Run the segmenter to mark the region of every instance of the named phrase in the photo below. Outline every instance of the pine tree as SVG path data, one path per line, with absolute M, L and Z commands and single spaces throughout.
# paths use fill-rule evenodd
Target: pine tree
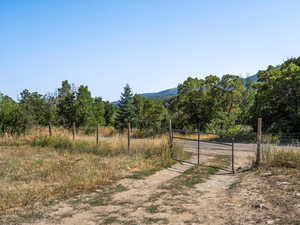
M 132 123 L 134 123 L 135 117 L 135 108 L 133 102 L 133 95 L 132 90 L 128 84 L 127 83 L 122 94 L 121 92 L 121 98 L 119 103 L 119 107 L 117 112 L 116 123 L 116 127 L 120 128 L 122 130 L 127 127 L 129 122 Z

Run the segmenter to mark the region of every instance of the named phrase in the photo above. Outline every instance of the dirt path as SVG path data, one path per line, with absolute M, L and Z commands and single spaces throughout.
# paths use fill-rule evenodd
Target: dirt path
M 40 225 L 52 225 L 56 224 L 75 225 L 121 224 L 133 225 L 138 224 L 210 224 L 215 225 L 222 224 L 226 224 L 228 213 L 228 206 L 230 206 L 230 197 L 226 191 L 237 181 L 239 175 L 234 175 L 222 170 L 215 175 L 210 176 L 208 180 L 204 180 L 190 187 L 186 186 L 182 187 L 173 185 L 172 181 L 182 174 L 182 172 L 192 167 L 192 163 L 197 163 L 197 154 L 193 154 L 188 163 L 177 163 L 171 168 L 160 171 L 144 179 L 123 179 L 112 188 L 105 190 L 100 190 L 92 194 L 81 196 L 56 205 L 50 208 L 44 217 L 33 224 Z M 201 149 L 200 162 L 203 163 L 213 159 L 218 155 L 222 154 L 227 155 L 230 153 L 230 148 L 219 148 L 215 146 L 207 146 L 206 149 Z M 241 150 L 236 152 L 236 167 L 245 167 L 249 162 L 249 158 L 252 154 L 250 144 L 247 151 Z M 183 142 L 186 151 L 196 153 L 197 145 L 194 143 L 185 142 Z

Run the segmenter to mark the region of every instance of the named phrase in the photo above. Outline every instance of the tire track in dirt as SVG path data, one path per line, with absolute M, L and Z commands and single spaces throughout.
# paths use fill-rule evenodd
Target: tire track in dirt
M 87 195 L 81 196 L 77 199 L 64 202 L 52 207 L 48 214 L 41 220 L 33 224 L 38 225 L 52 225 L 56 224 L 75 225 L 87 224 L 87 225 L 110 224 L 172 224 L 176 225 L 185 224 L 225 224 L 228 214 L 228 195 L 226 191 L 233 184 L 237 182 L 238 176 L 221 171 L 217 174 L 210 177 L 206 182 L 197 184 L 192 188 L 186 188 L 176 191 L 167 189 L 162 186 L 181 174 L 175 171 L 185 171 L 193 166 L 189 163 L 177 163 L 170 169 L 164 169 L 144 179 L 136 180 L 126 178 L 117 183 L 116 187 L 123 187 L 124 190 L 105 195 L 100 191 Z M 200 163 L 204 163 L 212 159 L 217 155 L 230 153 L 227 149 L 219 149 L 214 147 L 214 149 L 201 149 L 200 158 Z M 252 155 L 251 151 L 238 151 L 236 154 L 236 167 L 244 167 L 249 161 L 248 157 Z M 197 145 L 185 141 L 180 143 L 182 143 L 186 151 L 196 153 L 197 149 Z M 193 154 L 189 162 L 193 163 L 197 163 L 197 154 Z M 94 202 L 98 204 L 90 204 Z

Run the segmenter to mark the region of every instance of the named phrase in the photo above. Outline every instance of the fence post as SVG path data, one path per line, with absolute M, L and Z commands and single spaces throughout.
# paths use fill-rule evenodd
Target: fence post
M 96 134 L 96 143 L 98 146 L 99 142 L 99 123 L 97 123 Z
M 49 135 L 51 138 L 52 134 L 52 127 L 51 123 L 48 124 L 49 131 Z
M 198 149 L 197 156 L 197 162 L 199 166 L 200 162 L 200 129 L 199 127 L 197 132 L 198 136 L 198 148 L 197 151 Z
M 76 130 L 76 126 L 75 122 L 73 122 L 72 127 L 72 131 L 73 141 L 75 141 Z
M 170 146 L 172 149 L 173 145 L 173 135 L 172 126 L 172 122 L 173 121 L 169 120 L 169 136 Z
M 262 132 L 262 118 L 258 118 L 257 125 L 257 147 L 256 162 L 256 166 L 259 166 L 261 161 L 261 148 Z
M 131 125 L 129 121 L 128 124 L 128 153 L 130 153 L 130 143 L 131 139 L 130 141 L 131 135 Z
M 235 169 L 234 164 L 235 160 L 234 149 L 234 138 L 232 138 L 232 173 L 235 174 Z

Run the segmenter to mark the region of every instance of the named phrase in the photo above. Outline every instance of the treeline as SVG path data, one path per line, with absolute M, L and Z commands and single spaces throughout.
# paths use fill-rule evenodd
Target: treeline
M 225 75 L 221 78 L 213 75 L 208 76 L 204 79 L 190 78 L 178 85 L 178 89 L 179 93 L 177 97 L 168 100 L 168 108 L 177 127 L 186 129 L 199 127 L 202 130 L 206 131 L 239 134 L 249 132 L 249 128 L 256 128 L 258 116 L 263 118 L 263 130 L 270 133 L 295 134 L 300 132 L 300 57 L 288 59 L 280 65 L 276 66 L 270 66 L 264 71 L 259 71 L 257 74 L 258 81 L 254 83 L 247 79 L 243 79 L 234 75 Z
M 35 125 L 47 126 L 50 124 L 56 126 L 62 126 L 66 128 L 71 128 L 74 122 L 77 127 L 95 127 L 96 125 L 105 126 L 113 126 L 121 130 L 127 127 L 129 121 L 133 127 L 144 130 L 160 128 L 163 121 L 167 120 L 167 111 L 161 102 L 136 95 L 133 95 L 131 88 L 128 85 L 124 88 L 119 105 L 114 105 L 104 100 L 100 97 L 93 97 L 87 86 L 82 85 L 77 88 L 75 85 L 71 85 L 68 81 L 63 81 L 61 87 L 56 90 L 55 93 L 43 95 L 36 92 L 31 92 L 26 89 L 20 93 L 20 98 L 17 102 L 7 96 L 0 94 L 0 134 L 4 134 L 19 135 L 25 132 L 29 128 Z
M 150 131 L 157 132 L 162 128 L 167 128 L 168 119 L 172 119 L 175 128 L 191 130 L 196 129 L 213 132 L 236 133 L 248 132 L 251 127 L 255 129 L 257 117 L 262 117 L 264 121 L 263 130 L 270 132 L 295 133 L 300 131 L 300 57 L 290 59 L 278 66 L 269 66 L 267 70 L 258 72 L 258 81 L 254 83 L 235 75 L 225 75 L 220 78 L 214 75 L 210 75 L 202 79 L 190 77 L 178 86 L 178 96 L 160 100 L 154 99 L 148 99 L 138 95 L 134 95 L 129 85 L 125 86 L 118 105 L 114 105 L 104 100 L 100 97 L 93 97 L 87 86 L 82 85 L 77 88 L 67 81 L 63 81 L 61 86 L 52 94 L 44 95 L 26 90 L 22 91 L 18 102 L 0 93 L 0 133 L 20 134 L 33 125 L 46 125 L 51 124 L 68 128 L 75 122 L 77 127 L 93 127 L 98 124 L 104 126 L 113 126 L 121 130 L 127 127 L 129 121 L 132 127 L 136 127 L 143 131 Z

